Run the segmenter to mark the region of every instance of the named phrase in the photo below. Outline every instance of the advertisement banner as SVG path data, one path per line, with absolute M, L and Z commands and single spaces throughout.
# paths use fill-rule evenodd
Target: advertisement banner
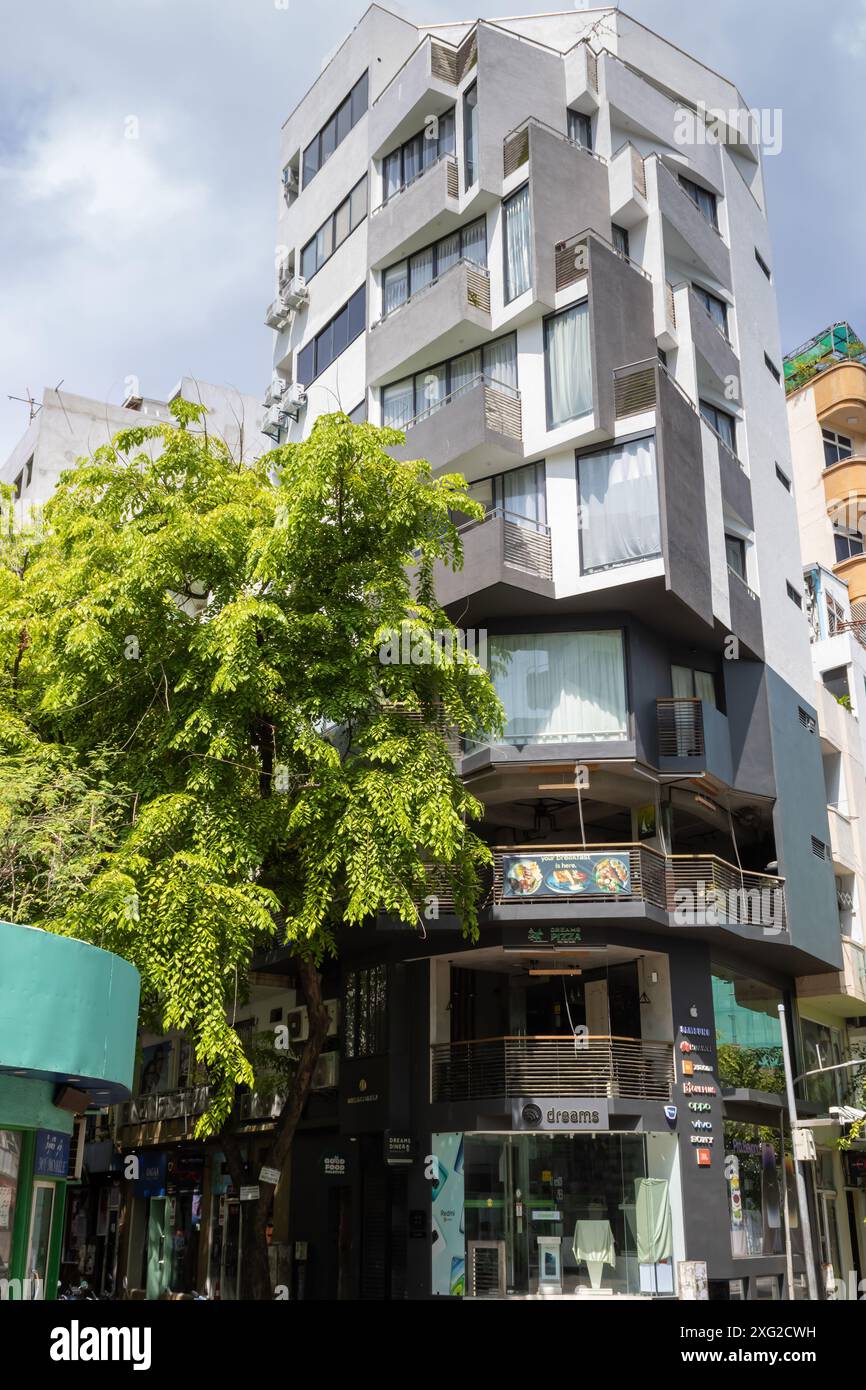
M 632 891 L 628 850 L 620 852 L 580 852 L 503 854 L 503 899 L 560 896 L 567 897 L 596 896 L 609 897 L 630 896 Z
M 464 1171 L 463 1167 L 464 1147 L 462 1133 L 448 1132 L 432 1134 L 432 1214 L 431 1227 L 432 1249 L 432 1294 L 437 1295 L 464 1296 L 465 1289 Z

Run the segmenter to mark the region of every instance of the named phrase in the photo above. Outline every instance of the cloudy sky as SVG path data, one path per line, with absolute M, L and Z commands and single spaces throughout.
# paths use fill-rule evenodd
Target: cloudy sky
M 269 378 L 270 336 L 261 319 L 272 289 L 279 126 L 317 73 L 321 57 L 342 39 L 367 7 L 358 0 L 52 0 L 0 1 L 0 461 L 26 426 L 27 407 L 6 400 L 63 380 L 69 391 L 120 402 L 128 378 L 137 378 L 144 394 L 164 395 L 184 373 L 258 392 Z M 811 0 L 731 0 L 715 5 L 678 0 L 629 0 L 620 7 L 736 81 L 749 104 L 783 111 L 783 148 L 766 166 L 784 347 L 789 350 L 834 319 L 847 318 L 866 333 L 866 189 L 861 92 L 866 61 L 866 0 L 817 5 Z M 419 22 L 509 13 L 501 5 L 469 0 L 415 0 L 391 7 Z M 511 12 L 549 8 L 517 1 Z

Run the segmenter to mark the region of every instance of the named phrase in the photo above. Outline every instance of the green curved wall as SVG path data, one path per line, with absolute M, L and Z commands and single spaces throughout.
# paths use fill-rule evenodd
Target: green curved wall
M 97 1104 L 117 1103 L 129 1094 L 134 1070 L 140 975 L 133 966 L 110 953 L 77 940 L 26 927 L 0 922 L 0 1072 L 58 1083 L 67 1081 L 92 1095 Z

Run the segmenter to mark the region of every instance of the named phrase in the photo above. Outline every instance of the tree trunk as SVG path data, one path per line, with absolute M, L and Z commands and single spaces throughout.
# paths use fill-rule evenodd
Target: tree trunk
M 299 955 L 293 961 L 309 1015 L 309 1035 L 302 1049 L 292 1083 L 265 1154 L 257 1162 L 255 1168 L 270 1167 L 283 1173 L 291 1151 L 296 1131 L 309 1094 L 313 1073 L 327 1035 L 328 1013 L 323 1003 L 320 973 L 309 959 Z M 260 1194 L 257 1200 L 243 1203 L 242 1230 L 242 1286 L 240 1297 L 268 1301 L 272 1296 L 267 1236 L 267 1227 L 272 1215 L 275 1185 L 258 1181 L 258 1171 L 245 1172 L 239 1139 L 236 1130 L 222 1132 L 220 1140 L 235 1188 L 258 1185 Z

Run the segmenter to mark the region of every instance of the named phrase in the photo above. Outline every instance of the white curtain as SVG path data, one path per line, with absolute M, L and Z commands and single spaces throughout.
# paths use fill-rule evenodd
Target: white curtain
M 460 233 L 456 232 L 441 239 L 437 244 L 437 276 L 441 276 L 461 258 L 461 246 Z
M 482 373 L 482 357 L 480 349 L 476 349 L 462 355 L 451 362 L 451 391 L 452 395 L 467 388 Z
M 405 302 L 408 296 L 408 276 L 407 263 L 404 261 L 384 272 L 383 281 L 383 316 L 386 316 Z
M 503 508 L 508 513 L 536 522 L 544 522 L 544 507 L 540 491 L 539 472 L 543 480 L 543 468 L 534 463 L 505 473 L 502 477 Z
M 547 742 L 618 740 L 627 738 L 627 717 L 622 638 L 619 630 L 581 633 L 544 633 L 525 635 L 492 636 L 489 640 L 491 675 L 506 712 L 506 741 L 513 742 L 525 740 Z
M 529 289 L 531 276 L 531 246 L 529 188 L 527 184 L 504 204 L 505 226 L 505 296 L 507 303 Z
M 485 346 L 483 353 L 483 373 L 493 381 L 517 390 L 517 357 L 515 336 L 511 335 Z
M 386 158 L 384 164 L 384 201 L 388 200 L 398 192 L 401 186 L 401 153 L 399 149 Z
M 481 218 L 464 228 L 462 234 L 462 257 L 482 266 L 487 266 L 486 224 L 485 219 Z
M 656 476 L 654 438 L 647 437 L 604 452 L 578 458 L 581 517 L 581 548 L 583 573 L 660 554 L 661 548 L 658 496 Z
M 428 368 L 425 372 L 417 374 L 415 379 L 416 391 L 416 402 L 418 414 L 435 410 L 441 404 L 445 394 L 445 370 L 443 366 Z
M 547 322 L 546 352 L 550 400 L 550 423 L 552 428 L 592 410 L 591 372 L 588 307 L 585 302 L 555 316 Z
M 414 416 L 414 380 L 409 378 L 384 388 L 382 394 L 382 405 L 383 421 L 385 425 L 402 429 Z
M 432 281 L 434 276 L 433 261 L 433 249 L 430 247 L 412 256 L 410 263 L 410 292 L 413 296 Z

